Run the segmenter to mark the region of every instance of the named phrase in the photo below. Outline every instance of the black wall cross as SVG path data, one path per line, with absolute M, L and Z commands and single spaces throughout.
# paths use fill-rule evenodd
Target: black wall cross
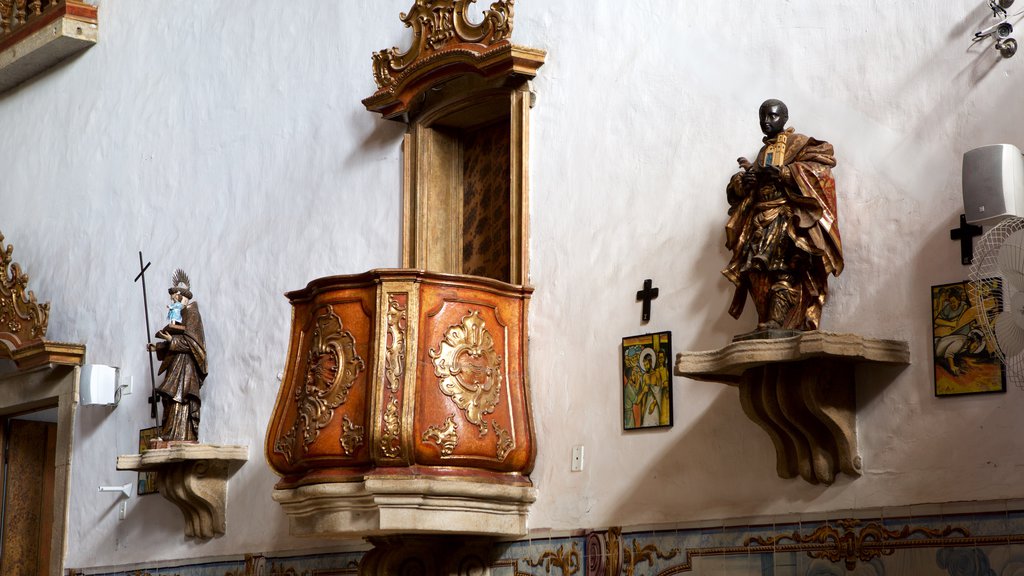
M 650 320 L 651 301 L 658 297 L 659 289 L 657 288 L 652 288 L 652 279 L 645 279 L 642 290 L 638 291 L 636 295 L 637 301 L 643 301 L 642 312 L 642 321 L 646 322 Z
M 959 227 L 950 230 L 950 238 L 955 241 L 959 239 L 961 246 L 961 261 L 962 265 L 970 265 L 973 259 L 973 238 L 982 234 L 982 227 L 977 225 L 967 224 L 965 214 L 961 214 L 959 218 Z

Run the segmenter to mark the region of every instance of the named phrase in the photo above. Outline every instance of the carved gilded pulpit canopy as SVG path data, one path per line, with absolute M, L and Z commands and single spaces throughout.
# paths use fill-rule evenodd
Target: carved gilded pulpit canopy
M 418 0 L 402 20 L 413 32 L 412 46 L 404 53 L 393 47 L 373 55 L 373 71 L 379 89 L 363 102 L 367 109 L 409 125 L 404 144 L 403 266 L 454 274 L 471 274 L 517 284 L 528 284 L 529 113 L 535 99 L 529 83 L 544 62 L 545 51 L 514 45 L 510 40 L 514 16 L 514 0 L 498 0 L 490 5 L 479 24 L 472 23 L 467 12 L 474 0 Z
M 497 0 L 485 13 L 481 24 L 471 23 L 467 10 L 476 0 L 417 0 L 408 13 L 401 14 L 401 20 L 413 30 L 413 42 L 409 50 L 403 53 L 396 47 L 379 51 L 373 55 L 373 74 L 379 90 L 363 101 L 368 110 L 378 112 L 388 119 L 406 119 L 416 99 L 429 90 L 445 82 L 473 75 L 486 79 L 528 79 L 534 77 L 538 68 L 544 63 L 545 51 L 513 45 L 510 40 L 514 17 L 514 0 Z

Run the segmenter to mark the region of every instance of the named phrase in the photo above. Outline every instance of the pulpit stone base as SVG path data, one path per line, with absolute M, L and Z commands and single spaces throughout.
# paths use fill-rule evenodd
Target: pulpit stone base
M 460 534 L 516 537 L 527 533 L 526 521 L 529 506 L 536 498 L 536 488 L 463 481 L 452 479 L 396 478 L 366 478 L 362 481 L 314 484 L 288 489 L 274 489 L 273 499 L 281 504 L 289 518 L 290 533 L 296 536 L 348 538 L 403 534 Z
M 366 539 L 375 546 L 361 559 L 358 576 L 389 576 L 397 574 L 413 574 L 421 576 L 490 576 L 491 567 L 500 556 L 501 547 L 494 539 L 447 536 L 395 536 L 370 538 Z

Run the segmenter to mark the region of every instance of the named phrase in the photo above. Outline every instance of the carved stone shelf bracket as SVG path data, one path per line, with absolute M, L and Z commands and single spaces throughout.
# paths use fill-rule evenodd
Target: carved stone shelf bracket
M 909 365 L 909 345 L 904 341 L 874 339 L 851 334 L 837 334 L 814 331 L 788 338 L 738 341 L 714 351 L 679 353 L 677 358 L 675 374 L 697 380 L 718 382 L 738 386 L 743 409 L 747 416 L 767 432 L 777 450 L 777 474 L 783 478 L 800 477 L 813 484 L 831 484 L 839 471 L 857 477 L 863 470 L 856 435 L 856 398 L 855 365 L 860 363 Z
M 226 509 L 228 480 L 248 459 L 248 446 L 225 446 L 198 444 L 172 443 L 169 447 L 152 449 L 140 454 L 117 456 L 117 470 L 157 471 L 156 483 L 160 493 L 182 511 L 186 522 L 185 535 L 192 538 L 207 539 L 224 534 L 226 529 Z

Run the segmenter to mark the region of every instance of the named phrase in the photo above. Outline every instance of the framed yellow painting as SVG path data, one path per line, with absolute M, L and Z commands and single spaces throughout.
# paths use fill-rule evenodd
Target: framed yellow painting
M 672 394 L 672 375 L 670 363 L 672 356 L 670 331 L 623 338 L 621 348 L 623 399 L 623 430 L 633 430 L 673 426 Z
M 931 287 L 933 338 L 933 367 L 935 395 L 939 397 L 1006 391 L 1005 369 L 996 354 L 996 341 L 984 328 L 986 318 L 987 324 L 992 325 L 996 316 L 1002 311 L 1001 306 L 1002 283 L 1000 278 L 992 278 L 981 283 L 976 291 L 965 281 Z M 979 317 L 983 309 L 987 318 Z

